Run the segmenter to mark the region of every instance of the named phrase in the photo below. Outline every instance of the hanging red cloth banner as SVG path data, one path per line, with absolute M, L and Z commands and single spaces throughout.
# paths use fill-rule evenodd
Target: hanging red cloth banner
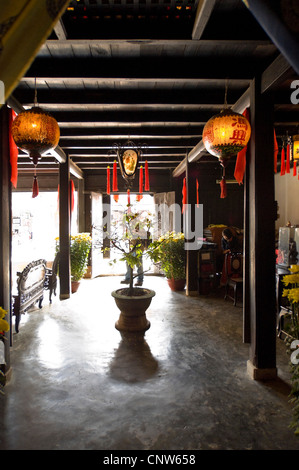
M 18 147 L 17 147 L 13 138 L 11 132 L 12 123 L 16 116 L 15 112 L 11 109 L 10 111 L 9 122 L 9 148 L 10 154 L 11 176 L 11 182 L 15 188 L 17 187 L 18 171 L 17 160 L 18 162 Z
M 293 162 L 293 176 L 296 176 L 297 172 L 296 161 L 295 159 Z
M 72 213 L 74 209 L 74 184 L 73 180 L 70 180 L 70 209 Z
M 197 207 L 199 207 L 199 185 L 197 177 L 196 179 L 196 193 Z
M 186 183 L 186 179 L 185 177 L 183 181 L 182 198 L 182 212 L 183 214 L 185 210 L 185 206 L 187 203 L 187 194 Z
M 286 173 L 290 173 L 290 146 L 291 145 L 287 144 L 287 150 L 286 165 Z
M 146 159 L 145 164 L 145 176 L 144 189 L 145 191 L 149 191 L 150 189 L 149 176 L 148 163 Z
M 32 192 L 32 198 L 33 198 L 37 197 L 39 193 L 39 189 L 38 184 L 36 173 L 36 169 L 35 167 L 35 172 L 33 181 Z
M 246 160 L 247 144 L 238 154 L 237 156 L 234 174 L 234 176 L 239 185 L 243 184 L 243 180 L 246 167 Z M 249 121 L 250 117 L 248 108 L 246 108 L 243 113 L 243 116 Z
M 283 146 L 281 153 L 281 169 L 280 173 L 281 175 L 285 175 L 285 151 Z
M 110 195 L 111 191 L 110 184 L 110 166 L 108 166 L 107 169 L 107 188 L 106 190 L 108 195 Z
M 275 128 L 274 130 L 274 172 L 277 173 L 277 161 L 278 149 L 278 145 L 276 137 Z

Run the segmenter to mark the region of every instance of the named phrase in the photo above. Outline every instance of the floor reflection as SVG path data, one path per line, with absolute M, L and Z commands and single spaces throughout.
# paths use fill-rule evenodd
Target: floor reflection
M 159 364 L 152 354 L 149 346 L 144 337 L 144 333 L 132 333 L 120 332 L 122 338 L 116 351 L 115 355 L 110 364 L 110 374 L 112 378 L 125 382 L 130 383 L 142 382 L 151 378 L 156 375 L 159 369 Z

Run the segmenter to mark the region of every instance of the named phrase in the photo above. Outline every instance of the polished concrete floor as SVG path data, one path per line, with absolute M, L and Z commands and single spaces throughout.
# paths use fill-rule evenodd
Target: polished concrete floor
M 283 343 L 278 339 L 278 362 L 279 377 L 276 381 L 263 383 L 252 380 L 247 373 L 248 345 L 242 343 L 242 309 L 225 300 L 220 289 L 213 295 L 187 298 L 184 293 L 170 291 L 165 278 L 148 276 L 144 285 L 155 290 L 156 294 L 146 314 L 152 325 L 142 338 L 135 335 L 124 336 L 113 326 L 119 315 L 110 291 L 120 287 L 120 277 L 104 277 L 83 281 L 78 292 L 62 302 L 56 297 L 50 306 L 47 293 L 43 308 L 34 310 L 22 317 L 19 334 L 14 334 L 11 358 L 13 371 L 11 381 L 5 386 L 5 396 L 0 396 L 0 450 L 7 450 L 263 450 L 299 449 L 299 441 L 289 427 L 292 414 L 288 398 L 289 389 L 288 362 Z

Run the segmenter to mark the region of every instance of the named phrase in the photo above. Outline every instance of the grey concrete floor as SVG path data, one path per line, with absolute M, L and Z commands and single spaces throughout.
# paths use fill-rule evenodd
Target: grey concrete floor
M 78 292 L 62 302 L 56 296 L 50 306 L 46 293 L 43 308 L 33 310 L 22 317 L 19 334 L 14 334 L 11 354 L 12 378 L 5 388 L 5 396 L 0 396 L 0 450 L 240 450 L 299 450 L 299 441 L 289 427 L 292 413 L 288 398 L 289 389 L 288 360 L 283 342 L 278 340 L 277 360 L 279 376 L 276 381 L 263 383 L 252 380 L 247 373 L 248 345 L 242 343 L 242 308 L 233 306 L 231 301 L 224 301 L 221 289 L 208 296 L 188 297 L 182 292 L 171 292 L 164 277 L 147 276 L 143 286 L 156 290 L 156 294 L 147 313 L 151 326 L 144 336 L 123 336 L 114 326 L 119 314 L 110 291 L 120 287 L 120 277 L 104 277 L 83 281 Z

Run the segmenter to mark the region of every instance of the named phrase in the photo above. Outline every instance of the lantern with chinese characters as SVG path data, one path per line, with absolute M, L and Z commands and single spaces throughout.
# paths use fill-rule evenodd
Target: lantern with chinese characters
M 299 160 L 299 135 L 294 135 L 293 138 L 293 159 L 295 160 Z
M 251 133 L 251 127 L 246 117 L 229 109 L 225 109 L 220 113 L 212 117 L 206 124 L 203 131 L 202 139 L 206 149 L 209 153 L 219 158 L 220 162 L 224 166 L 231 157 L 237 155 L 248 143 Z
M 60 136 L 60 131 L 57 121 L 49 114 L 39 107 L 35 106 L 30 109 L 22 112 L 14 119 L 11 130 L 12 136 L 17 146 L 28 153 L 35 166 L 41 158 L 42 154 L 55 148 L 58 144 Z

